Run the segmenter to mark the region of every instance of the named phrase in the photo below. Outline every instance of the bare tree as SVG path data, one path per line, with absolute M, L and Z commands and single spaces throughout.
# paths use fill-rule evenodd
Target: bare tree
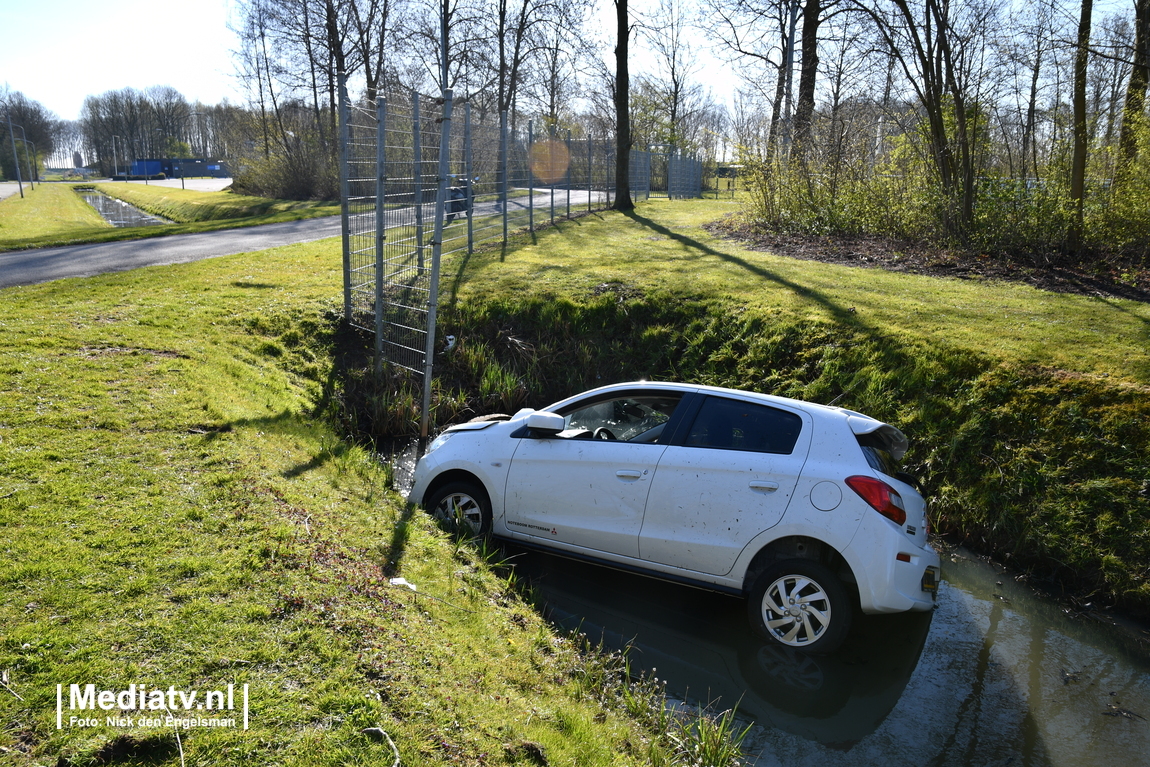
M 669 143 L 684 149 L 684 122 L 691 118 L 691 113 L 702 92 L 702 86 L 693 79 L 698 68 L 694 51 L 688 40 L 688 21 L 682 0 L 660 0 L 652 18 L 646 26 L 646 38 L 657 56 L 661 78 L 647 78 L 647 88 L 657 88 L 662 91 L 661 108 L 665 113 L 666 131 L 660 143 Z
M 615 49 L 616 65 L 616 74 L 614 86 L 614 101 L 616 121 L 616 143 L 615 176 L 616 199 L 613 204 L 614 210 L 629 211 L 635 208 L 630 192 L 630 177 L 629 170 L 630 154 L 633 144 L 630 121 L 630 96 L 629 45 L 631 26 L 628 10 L 628 0 L 614 0 L 616 11 L 617 40 Z
M 21 174 L 27 173 L 30 165 L 33 181 L 38 180 L 41 162 L 55 151 L 60 122 L 54 114 L 37 101 L 27 98 L 21 91 L 12 91 L 5 86 L 0 92 L 0 124 L 3 130 L 4 150 L 15 144 L 15 161 L 10 151 L 0 151 L 0 167 L 7 178 L 16 178 L 16 160 L 21 164 Z M 13 135 L 9 136 L 8 119 L 13 123 Z M 25 139 L 30 145 L 22 144 Z
M 974 213 L 977 160 L 975 148 L 980 131 L 985 130 L 984 117 L 976 106 L 986 52 L 986 33 L 994 27 L 999 8 L 994 2 L 971 3 L 958 10 L 946 0 L 894 0 L 882 5 L 853 0 L 856 8 L 871 18 L 889 53 L 898 64 L 924 113 L 929 156 L 946 203 L 942 216 L 943 227 L 952 235 L 964 238 Z
M 562 12 L 540 27 L 536 41 L 537 58 L 534 68 L 538 74 L 529 88 L 549 125 L 559 125 L 566 115 L 571 116 L 577 99 L 581 77 L 592 77 L 595 73 L 584 63 L 599 60 L 588 36 L 582 33 L 585 24 L 587 5 L 586 0 L 576 0 L 559 5 Z
M 728 50 L 738 62 L 749 91 L 757 93 L 770 104 L 769 127 L 765 154 L 773 156 L 781 142 L 781 134 L 787 121 L 784 117 L 786 94 L 790 89 L 793 67 L 795 30 L 800 0 L 707 0 L 703 6 L 711 37 Z M 767 84 L 770 78 L 759 73 L 773 73 L 773 91 Z

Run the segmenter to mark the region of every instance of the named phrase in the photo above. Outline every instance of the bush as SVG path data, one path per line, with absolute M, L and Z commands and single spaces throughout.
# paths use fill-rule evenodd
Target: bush
M 239 161 L 233 177 L 232 190 L 240 194 L 290 200 L 333 200 L 339 198 L 339 186 L 338 165 L 331 152 L 323 149 L 317 141 L 294 139 L 288 142 L 288 146 L 265 157 L 247 158 Z

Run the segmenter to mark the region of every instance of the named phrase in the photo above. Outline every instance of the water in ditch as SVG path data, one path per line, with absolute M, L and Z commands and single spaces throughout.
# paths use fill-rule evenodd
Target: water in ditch
M 858 618 L 845 647 L 829 657 L 805 656 L 762 642 L 747 627 L 744 601 L 545 555 L 513 549 L 520 575 L 531 577 L 545 601 L 551 619 L 561 627 L 580 631 L 614 649 L 628 648 L 634 665 L 666 682 L 670 694 L 720 711 L 734 706 L 754 726 L 745 742 L 757 765 L 884 766 L 1018 766 L 1150 765 L 1150 659 L 1108 628 L 1083 618 L 1070 618 L 1053 602 L 1039 598 L 1004 573 L 959 551 L 944 559 L 944 581 L 934 613 Z
M 118 199 L 111 197 L 93 189 L 80 188 L 75 191 L 89 204 L 109 223 L 115 227 L 130 227 L 153 226 L 171 223 L 171 221 L 149 214 L 138 208 Z
M 1009 573 L 959 549 L 945 555 L 938 601 L 934 612 L 883 616 L 857 616 L 845 647 L 830 656 L 807 656 L 761 641 L 747 626 L 745 601 L 504 544 L 505 554 L 542 599 L 546 616 L 560 628 L 580 632 L 611 650 L 628 650 L 634 670 L 665 680 L 670 695 L 718 712 L 735 706 L 742 720 L 753 725 L 745 742 L 752 763 L 766 767 L 925 767 L 1130 767 L 1150 764 L 1150 632 L 1117 628 L 1086 615 L 1075 615 L 1014 580 Z M 391 454 L 397 489 L 409 490 L 417 449 L 407 444 Z

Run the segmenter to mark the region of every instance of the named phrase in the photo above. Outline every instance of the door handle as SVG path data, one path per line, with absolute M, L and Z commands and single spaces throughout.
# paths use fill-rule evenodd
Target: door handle
M 779 484 L 777 482 L 765 481 L 751 481 L 748 486 L 752 489 L 767 492 L 773 492 L 779 488 Z
M 635 470 L 617 470 L 616 475 L 619 479 L 636 480 L 641 478 L 642 472 Z

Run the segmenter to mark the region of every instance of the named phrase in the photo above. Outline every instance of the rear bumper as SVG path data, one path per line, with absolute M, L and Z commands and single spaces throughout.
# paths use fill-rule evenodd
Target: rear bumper
M 939 554 L 928 544 L 921 546 L 904 535 L 899 528 L 878 515 L 873 519 L 865 519 L 851 543 L 843 553 L 855 575 L 858 586 L 861 610 L 869 614 L 932 610 L 937 597 L 937 585 L 941 571 Z

